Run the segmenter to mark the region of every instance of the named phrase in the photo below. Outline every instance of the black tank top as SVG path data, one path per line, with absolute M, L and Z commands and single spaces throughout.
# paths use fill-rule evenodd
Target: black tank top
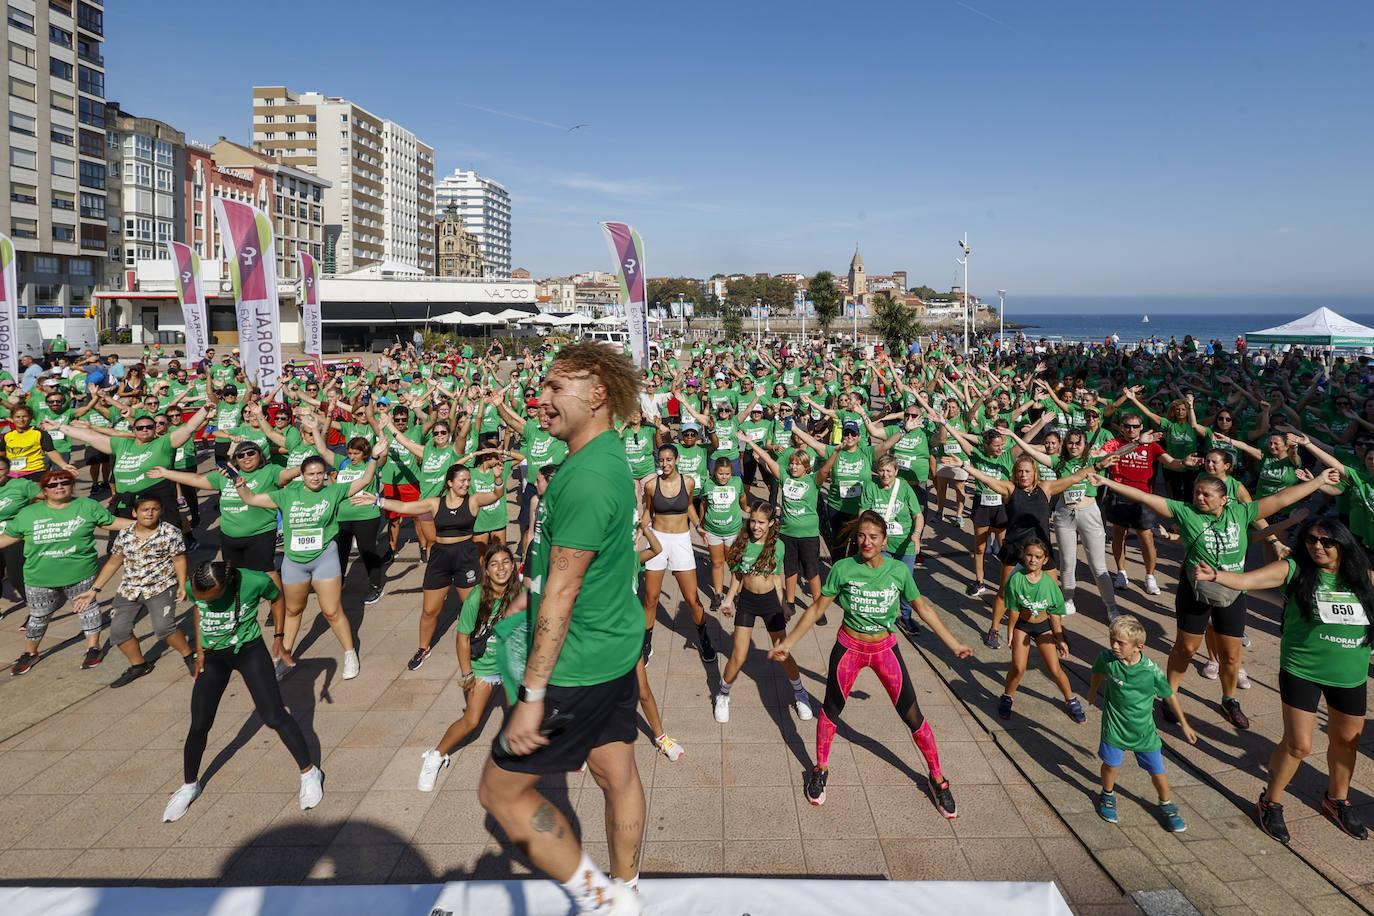
M 663 494 L 661 485 L 662 479 L 660 478 L 655 488 L 652 504 L 655 516 L 666 515 L 681 515 L 686 514 L 689 504 L 689 498 L 687 492 L 686 479 L 679 475 L 679 491 L 674 497 L 667 497 Z
M 1005 539 L 1010 543 L 1022 540 L 1033 535 L 1041 540 L 1048 546 L 1050 542 L 1049 523 L 1050 503 L 1042 488 L 1036 487 L 1028 493 L 1018 487 L 1013 492 L 1008 502 L 1008 520 Z
M 462 497 L 458 508 L 450 508 L 447 504 L 448 493 L 439 496 L 439 504 L 434 514 L 435 533 L 439 537 L 458 537 L 473 536 L 476 517 L 470 510 L 469 505 L 470 497 Z

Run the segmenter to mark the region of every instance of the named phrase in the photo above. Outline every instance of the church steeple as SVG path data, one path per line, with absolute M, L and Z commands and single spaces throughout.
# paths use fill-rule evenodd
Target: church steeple
M 856 297 L 856 301 L 862 301 L 860 297 L 867 293 L 867 283 L 865 267 L 861 256 L 857 247 L 851 262 L 848 274 L 850 294 Z

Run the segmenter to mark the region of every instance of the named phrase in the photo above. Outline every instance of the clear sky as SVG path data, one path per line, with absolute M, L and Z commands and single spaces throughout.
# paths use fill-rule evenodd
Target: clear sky
M 1024 295 L 1322 294 L 1369 297 L 1374 286 L 1374 181 L 1371 177 L 1374 5 L 1365 0 L 1125 3 L 928 0 L 917 2 L 472 3 L 241 0 L 230 8 L 164 0 L 119 0 L 106 10 L 108 95 L 134 113 L 167 121 L 197 140 L 251 139 L 251 86 L 279 85 L 343 96 L 408 128 L 437 149 L 438 172 L 471 167 L 506 184 L 513 197 L 513 261 L 539 277 L 613 266 L 597 222 L 623 219 L 642 232 L 650 275 L 844 271 L 857 243 L 871 274 L 907 269 L 910 281 L 947 289 L 955 280 L 956 237 L 970 234 L 970 288 L 986 298 L 1000 286 Z

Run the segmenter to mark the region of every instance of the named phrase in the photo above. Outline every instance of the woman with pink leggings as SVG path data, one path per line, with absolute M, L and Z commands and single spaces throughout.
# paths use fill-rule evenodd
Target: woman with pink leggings
M 816 764 L 807 780 L 806 797 L 812 805 L 823 805 L 828 774 L 828 758 L 840 715 L 855 681 L 863 668 L 873 668 L 928 764 L 930 793 L 940 813 L 952 819 L 957 813 L 949 782 L 941 772 L 938 750 L 931 727 L 921 712 L 907 670 L 896 645 L 895 624 L 899 611 L 899 599 L 905 598 L 923 621 L 959 659 L 972 656 L 974 651 L 956 640 L 918 590 L 911 573 L 903 562 L 884 555 L 888 525 L 876 511 L 864 510 L 845 534 L 855 539 L 857 553 L 834 564 L 815 602 L 804 612 L 794 630 L 769 653 L 769 658 L 781 661 L 837 598 L 844 616 L 830 660 L 823 708 L 817 720 Z

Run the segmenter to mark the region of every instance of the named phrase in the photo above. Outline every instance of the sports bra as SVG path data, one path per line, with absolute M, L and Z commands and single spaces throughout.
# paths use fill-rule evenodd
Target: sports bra
M 661 487 L 661 477 L 655 488 L 652 503 L 655 516 L 680 515 L 686 514 L 689 506 L 689 497 L 687 491 L 686 479 L 679 474 L 680 487 L 678 493 L 671 497 L 666 497 L 663 493 Z
M 439 537 L 471 537 L 474 532 L 476 517 L 470 510 L 469 505 L 470 497 L 462 497 L 458 508 L 450 508 L 447 504 L 447 493 L 439 496 L 439 503 L 434 515 L 435 534 Z

